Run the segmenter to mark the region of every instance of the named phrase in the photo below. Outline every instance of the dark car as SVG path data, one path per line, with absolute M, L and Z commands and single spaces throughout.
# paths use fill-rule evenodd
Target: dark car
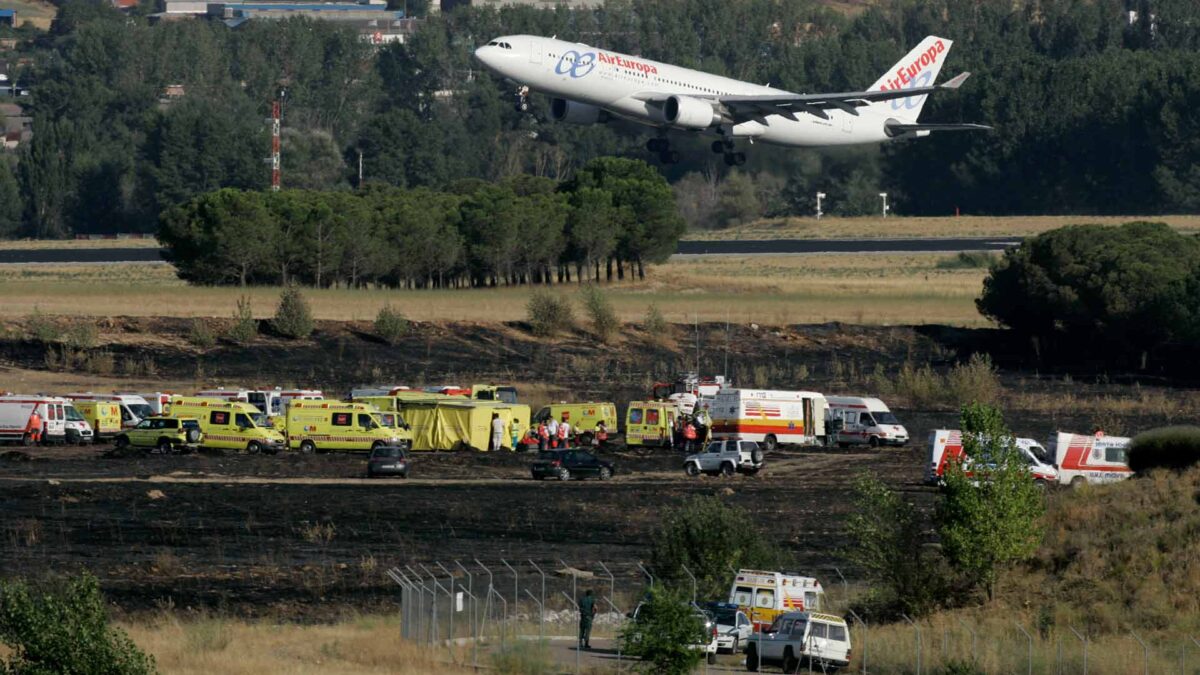
M 381 476 L 398 476 L 402 478 L 407 478 L 410 470 L 410 461 L 407 453 L 403 448 L 395 446 L 382 446 L 373 449 L 368 460 L 367 474 L 369 478 Z
M 580 479 L 591 477 L 607 480 L 614 474 L 614 463 L 600 459 L 591 452 L 581 449 L 541 450 L 531 465 L 531 472 L 534 479 L 539 480 L 553 478 L 564 481 L 576 478 Z

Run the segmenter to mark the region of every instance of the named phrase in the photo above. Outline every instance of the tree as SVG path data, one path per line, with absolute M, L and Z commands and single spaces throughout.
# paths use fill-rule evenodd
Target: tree
M 985 589 L 989 601 L 995 597 L 995 586 L 999 571 L 1004 567 L 1031 557 L 1041 541 L 1045 506 L 1042 493 L 1030 476 L 1028 466 L 1020 453 L 1015 450 L 1013 437 L 997 408 L 978 403 L 963 406 L 960 417 L 964 455 L 969 463 L 953 462 L 944 473 L 945 490 L 937 509 L 938 533 L 947 558 L 972 586 Z
M 15 236 L 21 228 L 23 207 L 22 198 L 19 186 L 11 170 L 11 166 L 7 160 L 0 156 L 0 239 L 11 238 Z
M 748 175 L 736 171 L 731 173 L 719 187 L 716 207 L 715 220 L 718 227 L 728 227 L 742 224 L 756 220 L 762 216 L 762 206 L 756 191 L 755 181 Z
M 0 658 L 0 671 L 7 673 L 74 673 L 82 675 L 105 675 L 116 673 L 131 675 L 155 673 L 154 660 L 145 654 L 121 631 L 109 626 L 104 599 L 95 578 L 86 574 L 57 584 L 40 592 L 19 581 L 0 581 L 0 643 L 8 648 Z
M 690 604 L 685 594 L 679 591 L 670 591 L 659 585 L 650 588 L 643 603 L 639 607 L 636 620 L 629 622 L 622 629 L 619 636 L 622 652 L 641 658 L 647 672 L 668 675 L 684 675 L 693 671 L 704 655 L 703 651 L 692 647 L 701 637 L 704 627 L 700 616 Z
M 286 337 L 294 339 L 305 338 L 312 334 L 314 327 L 313 319 L 310 307 L 299 290 L 294 287 L 288 287 L 282 291 L 276 313 L 272 323 L 273 328 L 280 334 Z
M 656 574 L 668 580 L 690 584 L 690 579 L 683 570 L 684 565 L 695 576 L 697 600 L 726 597 L 731 584 L 731 568 L 751 568 L 770 569 L 787 561 L 787 555 L 749 523 L 755 522 L 750 514 L 739 507 L 729 505 L 717 496 L 695 496 L 662 513 L 660 526 L 655 534 L 651 548 L 651 562 Z

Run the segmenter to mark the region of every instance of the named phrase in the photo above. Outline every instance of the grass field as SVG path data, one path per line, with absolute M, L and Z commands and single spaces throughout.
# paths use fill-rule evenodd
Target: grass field
M 857 256 L 833 255 L 811 256 L 687 257 L 651 269 L 645 282 L 625 282 L 604 286 L 623 321 L 640 321 L 652 304 L 671 322 L 720 321 L 774 325 L 838 321 L 865 324 L 936 323 L 962 325 L 984 325 L 973 304 L 985 272 L 983 268 L 945 269 L 952 256 L 921 254 Z M 38 310 L 48 314 L 92 316 L 230 316 L 240 295 L 249 295 L 256 317 L 272 316 L 279 293 L 278 288 L 192 287 L 177 279 L 169 265 L 130 265 L 0 266 L 0 316 L 21 317 Z M 371 321 L 386 302 L 400 307 L 409 319 L 488 322 L 524 320 L 530 288 L 431 291 L 314 289 L 304 291 L 318 319 Z M 551 287 L 554 292 L 574 296 L 575 284 Z
M 43 30 L 48 30 L 56 13 L 55 5 L 39 0 L 7 0 L 2 4 L 6 8 L 16 10 L 18 24 L 32 23 L 36 27 Z
M 689 232 L 684 238 L 688 240 L 874 238 L 1019 236 L 1031 236 L 1048 230 L 1073 224 L 1089 223 L 1115 225 L 1138 220 L 1147 220 L 1165 222 L 1184 232 L 1200 232 L 1200 216 L 1132 216 L 1094 216 L 981 217 L 975 216 L 928 218 L 913 217 L 823 218 L 819 221 L 814 218 L 792 218 L 765 220 L 738 228 Z
M 49 240 L 23 239 L 21 240 L 0 240 L 0 250 L 33 250 L 52 249 L 75 250 L 121 248 L 156 248 L 160 246 L 156 239 L 117 239 L 73 240 Z

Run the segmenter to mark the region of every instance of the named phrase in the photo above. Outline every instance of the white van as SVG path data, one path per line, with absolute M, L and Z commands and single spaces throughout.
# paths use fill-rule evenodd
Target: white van
M 834 424 L 826 424 L 831 431 L 832 440 L 844 449 L 851 445 L 888 446 L 904 446 L 909 440 L 908 433 L 884 402 L 877 398 L 841 396 L 826 397 L 829 406 L 827 419 L 840 424 L 840 429 L 833 435 Z
M 91 426 L 83 416 L 72 404 L 67 398 L 59 398 L 63 405 L 65 417 L 65 442 L 70 445 L 86 445 L 95 442 L 95 434 Z
M 819 445 L 825 440 L 826 399 L 822 394 L 814 392 L 737 389 L 721 389 L 715 396 L 709 410 L 712 420 L 712 440 L 754 440 L 768 453 L 781 444 L 804 445 Z
M 218 399 L 229 402 L 242 402 L 249 403 L 257 408 L 261 412 L 271 417 L 285 415 L 289 404 L 295 400 L 324 400 L 323 392 L 319 390 L 284 390 L 280 388 L 261 390 L 245 390 L 219 388 L 195 392 L 194 396 L 198 397 Z
M 1134 472 L 1128 467 L 1126 452 L 1131 438 L 1106 436 L 1101 433 L 1094 435 L 1082 435 L 1059 432 L 1050 440 L 1058 471 L 1058 481 L 1076 488 L 1085 483 L 1098 484 L 1116 482 L 1130 477 Z
M 784 673 L 809 672 L 832 672 L 849 666 L 851 655 L 851 641 L 849 628 L 844 619 L 835 615 L 803 611 L 794 611 L 780 614 L 770 626 L 762 632 L 753 635 L 747 645 L 745 665 L 748 671 L 756 671 L 763 665 L 779 666 Z
M 931 432 L 928 460 L 925 482 L 932 485 L 940 484 L 948 462 L 956 459 L 964 462 L 969 474 L 969 462 L 964 453 L 961 430 L 938 429 Z M 1059 482 L 1059 473 L 1055 466 L 1049 463 L 1050 454 L 1036 441 L 1030 438 L 1016 437 L 1013 441 L 1014 447 L 1026 461 L 1031 476 L 1040 487 Z
M 73 401 L 104 401 L 118 403 L 121 416 L 121 427 L 126 430 L 137 426 L 140 421 L 155 414 L 153 409 L 143 396 L 132 394 L 99 394 L 90 392 L 68 394 L 67 398 Z
M 7 394 L 0 397 L 0 441 L 19 442 L 27 446 L 33 443 L 29 425 L 32 414 L 36 411 L 42 422 L 42 443 L 64 443 L 66 439 L 65 425 L 66 421 L 65 400 L 61 398 L 36 395 Z
M 140 396 L 146 400 L 155 415 L 165 415 L 168 411 L 172 394 L 160 392 L 150 392 L 146 393 L 138 392 L 134 392 L 134 395 Z

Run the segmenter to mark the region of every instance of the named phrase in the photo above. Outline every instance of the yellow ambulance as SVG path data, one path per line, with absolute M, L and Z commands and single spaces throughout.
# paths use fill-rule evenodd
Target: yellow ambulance
M 569 403 L 561 402 L 541 408 L 532 421 L 534 425 L 551 418 L 561 422 L 565 417 L 576 433 L 581 445 L 590 445 L 597 424 L 602 420 L 610 437 L 616 435 L 618 430 L 618 422 L 617 409 L 615 403 L 603 402 Z
M 87 400 L 72 400 L 72 405 L 92 428 L 97 441 L 114 437 L 122 431 L 120 407 L 118 403 L 111 401 Z
M 306 453 L 334 451 L 370 451 L 377 447 L 388 446 L 398 446 L 410 450 L 413 436 L 406 429 L 390 427 L 384 424 L 379 411 L 375 406 L 364 403 L 352 403 L 310 400 L 293 402 L 288 408 L 286 418 L 286 429 L 289 449 L 302 451 Z
M 251 403 L 196 397 L 177 397 L 172 399 L 168 416 L 178 418 L 193 418 L 198 419 L 203 436 L 202 447 L 218 449 L 246 450 L 251 453 L 275 454 L 286 446 L 283 434 L 272 426 L 271 421 Z
M 673 443 L 673 430 L 677 414 L 677 408 L 675 402 L 645 401 L 634 401 L 629 403 L 626 415 L 625 435 L 626 445 L 633 446 L 671 447 Z

